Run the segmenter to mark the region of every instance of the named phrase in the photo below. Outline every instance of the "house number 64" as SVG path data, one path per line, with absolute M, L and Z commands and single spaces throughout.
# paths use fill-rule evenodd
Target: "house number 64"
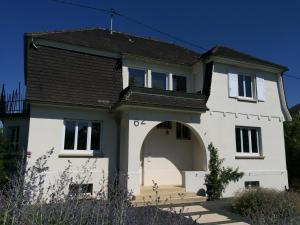
M 139 120 L 134 120 L 134 126 L 138 127 L 140 125 L 145 125 L 146 124 L 144 120 L 138 121 Z

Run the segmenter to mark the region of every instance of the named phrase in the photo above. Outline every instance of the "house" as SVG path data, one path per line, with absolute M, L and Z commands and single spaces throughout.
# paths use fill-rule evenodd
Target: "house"
M 190 192 L 195 192 L 204 187 L 204 176 L 207 172 L 209 155 L 207 147 L 211 143 L 218 148 L 226 166 L 237 167 L 246 174 L 239 182 L 230 184 L 226 190 L 224 196 L 232 196 L 236 191 L 249 186 L 259 186 L 283 190 L 288 185 L 283 128 L 283 122 L 291 119 L 286 103 L 281 74 L 286 71 L 286 67 L 222 46 L 216 46 L 203 54 L 172 44 L 149 38 L 141 37 L 97 28 L 39 33 L 27 33 L 24 40 L 25 58 L 24 62 L 25 72 L 26 98 L 22 110 L 16 112 L 7 110 L 8 101 L 2 109 L 1 117 L 6 131 L 17 146 L 27 150 L 29 164 L 33 163 L 38 157 L 53 149 L 54 153 L 48 162 L 50 168 L 46 178 L 50 182 L 71 161 L 75 171 L 89 159 L 94 159 L 96 163 L 93 169 L 90 184 L 95 191 L 99 188 L 99 179 L 104 176 L 108 179 L 117 173 L 126 174 L 129 178 L 120 175 L 120 179 L 134 195 L 139 195 L 141 187 L 153 185 L 153 181 L 161 185 L 180 185 Z

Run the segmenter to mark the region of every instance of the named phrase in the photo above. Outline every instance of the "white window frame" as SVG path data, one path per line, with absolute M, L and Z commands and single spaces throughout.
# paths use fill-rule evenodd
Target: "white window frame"
M 261 128 L 255 127 L 239 126 L 234 127 L 240 129 L 240 133 L 241 147 L 241 152 L 238 152 L 237 146 L 236 149 L 236 156 L 249 156 L 249 157 L 253 156 L 258 157 L 256 156 L 261 156 L 262 152 L 262 144 L 261 146 L 262 139 L 261 132 Z M 242 131 L 244 129 L 248 130 L 249 149 L 249 152 L 244 152 L 243 140 L 243 136 Z M 253 154 L 252 149 L 253 151 L 252 147 L 251 130 L 256 130 L 256 137 L 258 149 L 258 152 Z M 237 141 L 237 137 L 235 137 L 235 141 Z
M 62 150 L 62 154 L 69 154 L 71 155 L 76 154 L 81 155 L 79 154 L 86 155 L 94 155 L 94 153 L 102 154 L 103 150 L 102 145 L 103 147 L 103 121 L 95 120 L 84 120 L 68 119 L 64 119 L 63 124 L 63 133 Z M 81 122 L 86 123 L 88 124 L 87 135 L 87 149 L 85 150 L 79 150 L 77 149 L 78 137 L 78 123 L 80 123 Z M 74 149 L 66 149 L 64 148 L 65 144 L 66 123 L 66 122 L 74 122 L 76 123 L 75 128 L 74 147 Z M 100 123 L 100 149 L 98 150 L 94 150 L 90 149 L 91 147 L 92 124 L 92 123 Z
M 243 78 L 243 88 L 244 96 L 240 96 L 239 94 L 240 90 L 239 83 L 238 84 L 238 94 L 237 98 L 239 99 L 246 100 L 252 100 L 252 101 L 257 99 L 256 88 L 256 76 L 248 74 L 243 74 L 239 73 L 238 76 L 238 81 L 236 82 L 239 82 L 239 76 L 242 76 Z M 245 77 L 250 77 L 251 79 L 251 85 L 252 97 L 247 97 L 246 94 L 246 86 Z
M 154 69 L 149 69 L 142 67 L 133 66 L 129 66 L 127 67 L 128 75 L 127 82 L 129 87 L 130 73 L 130 69 L 133 69 L 145 71 L 144 78 L 144 87 L 148 88 L 152 88 L 152 72 L 161 73 L 166 75 L 166 85 L 165 90 L 168 90 L 173 91 L 173 76 L 181 76 L 186 78 L 186 89 L 188 93 L 190 90 L 190 76 L 184 74 L 178 73 L 169 72 L 164 70 Z
M 151 84 L 150 85 L 149 87 L 153 88 L 152 87 L 152 73 L 156 73 L 165 74 L 166 76 L 166 85 L 165 90 L 170 90 L 169 84 L 170 74 L 170 73 L 164 71 L 158 70 L 149 70 L 151 74 L 151 75 L 150 77 L 148 73 L 148 79 L 149 79 Z

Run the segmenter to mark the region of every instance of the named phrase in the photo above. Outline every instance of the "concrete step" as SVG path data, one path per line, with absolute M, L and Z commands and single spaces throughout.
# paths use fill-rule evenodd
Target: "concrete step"
M 145 187 L 141 187 L 141 194 L 134 197 L 132 203 L 137 206 L 150 205 L 155 205 L 184 204 L 195 203 L 199 202 L 206 201 L 205 197 L 198 196 L 194 193 L 190 192 L 186 192 L 184 187 L 178 186 L 159 186 L 156 190 L 152 188 L 154 187 L 148 186 L 143 186 Z
M 159 186 L 157 189 L 157 190 L 160 194 L 169 193 L 181 193 L 185 192 L 185 188 L 180 186 Z M 155 193 L 155 190 L 150 186 L 143 186 L 141 189 L 141 195 L 147 195 Z
M 158 192 L 157 196 L 155 193 L 143 194 L 135 196 L 135 200 L 139 201 L 144 200 L 153 200 L 157 198 L 164 199 L 162 200 L 169 199 L 183 198 L 192 197 L 196 197 L 198 196 L 194 193 L 190 192 L 179 192 L 181 193 L 175 192 L 170 193 L 164 192 L 165 193 Z
M 207 198 L 206 197 L 198 196 L 195 196 L 191 197 L 177 198 L 159 199 L 159 201 L 151 200 L 142 200 L 144 201 L 136 200 L 132 201 L 132 203 L 133 205 L 138 207 L 140 206 L 153 205 L 157 205 L 161 207 L 169 207 L 171 204 L 172 206 L 191 205 L 198 204 L 207 200 Z

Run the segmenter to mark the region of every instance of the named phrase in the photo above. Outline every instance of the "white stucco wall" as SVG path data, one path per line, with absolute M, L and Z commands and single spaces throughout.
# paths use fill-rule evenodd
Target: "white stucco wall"
M 281 109 L 277 79 L 279 75 L 261 71 L 235 67 L 217 63 L 214 67 L 212 78 L 211 94 L 206 106 L 211 110 L 201 116 L 202 125 L 205 131 L 215 146 L 219 148 L 219 153 L 222 158 L 225 158 L 224 164 L 228 166 L 239 167 L 241 171 L 245 171 L 245 176 L 236 184 L 231 183 L 227 188 L 224 196 L 231 196 L 236 191 L 244 187 L 244 181 L 260 181 L 261 187 L 270 187 L 283 190 L 285 186 L 288 187 L 285 152 L 283 125 L 284 116 Z M 246 73 L 251 74 L 260 74 L 264 76 L 265 82 L 265 90 L 266 102 L 252 102 L 238 101 L 237 99 L 228 97 L 228 72 Z M 263 159 L 236 159 L 235 126 L 261 127 L 262 149 L 262 153 Z
M 106 112 L 92 109 L 68 108 L 64 108 L 32 105 L 29 126 L 30 126 L 28 142 L 28 151 L 32 152 L 32 156 L 28 160 L 29 166 L 35 162 L 37 158 L 43 155 L 48 151 L 53 148 L 54 152 L 47 162 L 49 169 L 47 173 L 47 182 L 54 182 L 54 180 L 67 166 L 69 160 L 72 165 L 72 175 L 82 174 L 82 166 L 89 160 L 88 166 L 91 176 L 89 183 L 93 183 L 94 191 L 98 191 L 101 186 L 103 181 L 103 176 L 107 182 L 109 172 L 112 177 L 115 173 L 117 144 L 116 137 L 117 128 L 114 119 L 112 115 Z M 102 120 L 103 130 L 102 142 L 104 157 L 88 157 L 80 156 L 76 157 L 62 156 L 64 143 L 63 137 L 64 127 L 64 119 L 85 120 Z
M 231 183 L 226 190 L 224 196 L 231 196 L 237 191 L 244 187 L 244 181 L 259 181 L 261 186 L 282 189 L 288 185 L 285 157 L 283 126 L 284 117 L 280 103 L 277 80 L 279 75 L 251 69 L 242 68 L 216 63 L 212 77 L 211 95 L 207 103 L 209 110 L 205 114 L 149 108 L 133 108 L 111 113 L 93 109 L 67 108 L 32 105 L 29 127 L 28 150 L 32 152 L 32 156 L 29 160 L 30 163 L 53 147 L 55 152 L 49 161 L 50 170 L 48 174 L 50 182 L 61 171 L 66 167 L 68 159 L 73 164 L 75 173 L 80 171 L 80 167 L 87 161 L 88 157 L 61 157 L 60 155 L 63 151 L 63 119 L 103 120 L 103 147 L 104 157 L 91 159 L 96 162 L 96 167 L 92 171 L 93 176 L 91 181 L 96 189 L 103 172 L 105 177 L 114 175 L 116 166 L 118 143 L 118 129 L 116 120 L 120 122 L 120 172 L 129 176 L 123 180 L 127 184 L 128 190 L 139 195 L 143 176 L 141 166 L 141 152 L 145 153 L 145 170 L 149 173 L 144 175 L 146 185 L 152 185 L 152 179 L 160 185 L 171 184 L 184 184 L 188 191 L 196 191 L 203 187 L 204 172 L 207 168 L 208 157 L 207 146 L 212 142 L 219 150 L 220 157 L 225 158 L 225 166 L 237 167 L 246 174 L 238 183 Z M 228 72 L 258 74 L 264 75 L 266 102 L 247 102 L 228 97 Z M 188 76 L 189 91 L 198 91 L 202 89 L 203 81 L 203 69 L 202 64 L 198 64 L 193 68 L 188 69 L 184 67 L 139 60 L 131 58 L 123 61 L 123 82 L 124 89 L 128 84 L 128 67 L 139 68 L 179 75 L 183 74 Z M 235 126 L 241 126 L 260 127 L 262 139 L 262 159 L 236 159 Z M 155 126 L 164 121 L 176 121 L 184 123 L 193 131 L 192 140 L 197 140 L 200 144 L 194 141 L 179 141 L 173 139 L 176 134 L 172 131 L 167 136 L 164 129 L 151 132 Z M 203 151 L 199 155 L 199 144 Z M 180 173 L 180 170 L 188 170 L 184 173 Z M 118 120 L 114 118 L 118 114 Z M 152 156 L 147 158 L 147 154 Z

